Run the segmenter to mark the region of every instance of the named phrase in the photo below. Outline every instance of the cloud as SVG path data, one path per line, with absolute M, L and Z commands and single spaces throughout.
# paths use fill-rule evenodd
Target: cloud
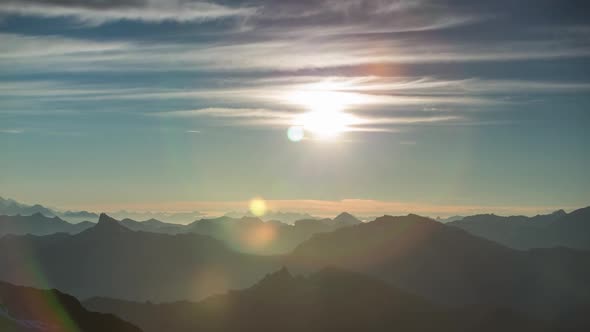
M 14 60 L 24 63 L 28 60 L 35 62 L 44 59 L 51 60 L 51 57 L 60 56 L 79 56 L 83 57 L 93 53 L 98 54 L 106 54 L 113 51 L 121 51 L 124 49 L 129 48 L 130 44 L 122 42 L 99 42 L 62 37 L 54 36 L 29 36 L 17 34 L 0 33 L 0 57 L 3 61 Z
M 83 105 L 90 103 L 107 103 L 122 111 L 139 116 L 159 117 L 172 124 L 179 123 L 178 119 L 192 119 L 191 123 L 200 127 L 236 126 L 258 128 L 285 128 L 296 123 L 303 113 L 310 111 L 309 105 L 299 103 L 308 99 L 307 93 L 326 93 L 327 100 L 344 101 L 343 111 L 355 118 L 347 130 L 353 132 L 394 132 L 403 126 L 449 125 L 466 126 L 489 125 L 509 125 L 511 121 L 490 118 L 481 113 L 528 102 L 524 100 L 513 101 L 504 97 L 514 94 L 540 95 L 584 92 L 590 90 L 590 83 L 574 82 L 470 79 L 440 79 L 428 76 L 417 77 L 339 76 L 287 76 L 277 77 L 264 75 L 255 79 L 235 79 L 231 80 L 208 78 L 208 86 L 194 89 L 162 87 L 150 83 L 142 85 L 120 83 L 86 84 L 61 81 L 16 81 L 0 82 L 0 96 L 7 102 L 26 100 L 22 104 L 14 103 L 0 113 L 26 115 L 50 114 L 79 115 L 105 109 L 62 109 L 64 104 Z M 174 109 L 181 105 L 224 105 L 220 106 Z M 135 107 L 136 103 L 150 105 L 149 109 Z M 47 106 L 53 104 L 60 108 L 53 109 Z
M 250 40 L 246 37 L 238 39 L 229 38 L 216 41 L 184 43 L 166 42 L 156 43 L 91 41 L 51 36 L 44 37 L 9 34 L 0 34 L 1 68 L 4 72 L 135 72 L 202 71 L 223 73 L 232 72 L 250 72 L 289 71 L 350 68 L 371 65 L 395 65 L 438 64 L 480 62 L 506 62 L 522 60 L 540 60 L 585 57 L 590 56 L 590 46 L 583 44 L 577 44 L 567 40 L 552 40 L 501 42 L 448 43 L 444 41 L 368 38 L 325 37 L 319 32 L 299 37 L 282 36 L 263 40 Z
M 114 0 L 101 1 L 97 0 L 86 1 L 82 0 L 2 0 L 0 4 L 0 13 L 44 17 L 68 17 L 90 24 L 101 24 L 108 21 L 127 20 L 134 20 L 150 22 L 175 21 L 181 22 L 200 21 L 205 21 L 228 17 L 253 15 L 255 8 L 242 6 L 232 7 L 219 4 L 213 2 L 172 0 L 124 0 L 120 1 Z
M 221 120 L 218 124 L 229 126 L 251 126 L 255 127 L 274 126 L 288 126 L 295 120 L 296 113 L 285 111 L 278 111 L 266 109 L 232 108 L 203 108 L 205 109 L 186 110 L 159 112 L 151 115 L 169 118 L 193 118 L 202 117 Z
M 0 129 L 0 133 L 5 134 L 20 134 L 24 132 L 24 130 L 20 129 Z
M 495 29 L 499 31 L 523 31 L 519 27 L 527 26 L 570 25 L 588 23 L 584 14 L 589 6 L 584 0 L 557 1 L 553 0 L 498 0 L 493 2 L 477 2 L 458 0 L 439 1 L 435 0 L 304 0 L 294 1 L 272 0 L 93 0 L 1 0 L 0 13 L 49 17 L 71 17 L 80 21 L 98 24 L 116 20 L 139 20 L 147 22 L 173 21 L 180 22 L 206 21 L 226 17 L 243 17 L 239 22 L 244 30 L 256 30 L 270 33 L 312 28 L 323 28 L 326 33 L 348 34 L 429 31 L 466 26 L 495 20 L 502 22 Z
M 174 111 L 157 113 L 156 116 L 173 117 L 185 117 L 206 116 L 226 118 L 266 118 L 271 117 L 288 118 L 292 116 L 292 114 L 287 112 L 274 111 L 265 109 L 232 108 L 205 108 L 203 109 Z
M 294 89 L 311 89 L 318 88 L 350 93 L 374 94 L 380 96 L 388 93 L 397 97 L 410 96 L 420 97 L 447 96 L 481 96 L 512 93 L 540 93 L 547 94 L 576 93 L 590 90 L 590 83 L 586 82 L 511 80 L 485 79 L 477 78 L 451 79 L 438 78 L 430 76 L 408 77 L 399 76 L 395 77 L 365 76 L 329 77 L 314 76 L 305 78 L 297 77 L 298 81 L 290 86 Z M 471 100 L 475 104 L 481 104 L 486 103 L 482 100 Z
M 220 120 L 222 125 L 233 126 L 258 127 L 277 127 L 286 128 L 299 122 L 302 112 L 294 112 L 263 109 L 231 108 L 204 108 L 206 109 L 186 110 L 159 112 L 151 115 L 168 118 L 194 118 L 205 117 Z M 377 117 L 364 116 L 357 114 L 350 114 L 351 122 L 346 130 L 352 132 L 395 132 L 396 130 L 390 126 L 444 122 L 462 120 L 463 117 L 454 115 L 444 116 L 433 116 L 417 114 L 413 116 L 402 117 L 393 115 Z

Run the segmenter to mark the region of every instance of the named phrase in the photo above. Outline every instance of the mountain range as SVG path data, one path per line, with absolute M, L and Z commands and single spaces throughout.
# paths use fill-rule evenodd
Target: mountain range
M 47 217 L 39 212 L 37 212 L 29 216 L 23 216 L 19 215 L 13 216 L 0 215 L 0 237 L 7 234 L 20 235 L 30 234 L 35 235 L 48 235 L 61 232 L 73 234 L 78 233 L 86 229 L 93 227 L 96 224 L 89 222 L 82 222 L 75 224 L 67 222 L 57 216 L 51 217 Z
M 274 211 L 266 211 L 266 213 L 260 218 L 264 221 L 270 221 L 277 220 L 287 224 L 292 224 L 296 221 L 306 219 L 322 219 L 307 213 L 292 212 Z M 243 217 L 256 217 L 253 213 L 249 211 L 245 212 L 239 212 L 233 211 L 225 214 L 224 216 L 239 219 Z
M 118 318 L 114 315 L 89 311 L 82 306 L 78 300 L 73 297 L 56 290 L 42 290 L 26 287 L 12 285 L 4 282 L 0 282 L 0 331 L 7 332 L 73 332 L 77 331 L 90 332 L 142 332 L 139 328 Z
M 332 268 L 326 268 L 307 276 L 294 276 L 284 268 L 267 276 L 250 288 L 210 297 L 198 303 L 178 302 L 158 304 L 133 302 L 104 298 L 93 298 L 84 302 L 84 306 L 95 311 L 113 313 L 139 326 L 146 332 L 173 331 L 178 332 L 201 331 L 395 331 L 538 331 L 549 330 L 543 322 L 534 320 L 502 308 L 492 307 L 482 307 L 451 309 L 431 303 L 423 298 L 400 290 L 384 282 L 358 274 Z
M 262 219 L 247 213 L 232 212 L 222 217 L 214 218 L 203 218 L 200 212 L 172 213 L 118 211 L 114 214 L 115 218 L 122 218 L 121 223 L 129 229 L 168 234 L 195 233 L 208 235 L 221 240 L 234 249 L 244 252 L 259 254 L 286 254 L 312 235 L 321 232 L 330 232 L 341 227 L 361 223 L 359 219 L 345 212 L 333 219 L 326 218 L 322 219 L 313 217 L 307 213 L 271 212 Z M 590 250 L 590 207 L 576 210 L 570 213 L 560 210 L 547 215 L 528 216 L 500 216 L 492 214 L 483 214 L 464 217 L 435 218 L 435 220 L 515 249 L 544 248 L 562 246 L 577 249 Z M 74 234 L 93 226 L 88 220 L 98 220 L 98 214 L 85 211 L 68 211 L 62 212 L 39 205 L 28 205 L 0 197 L 0 236 L 7 234 L 24 235 L 22 234 L 45 235 L 62 232 Z M 73 221 L 79 221 L 73 226 L 67 225 Z
M 348 213 L 344 212 L 334 218 L 298 220 L 292 226 L 278 221 L 269 221 L 265 222 L 258 218 L 252 217 L 243 217 L 239 219 L 224 217 L 213 219 L 203 219 L 188 225 L 183 231 L 211 236 L 224 242 L 233 249 L 243 252 L 269 255 L 270 254 L 286 254 L 292 250 L 301 243 L 317 233 L 328 232 L 341 228 L 362 223 L 358 219 Z
M 211 236 L 224 242 L 232 248 L 241 252 L 263 254 L 283 254 L 289 252 L 302 242 L 310 238 L 314 233 L 327 232 L 340 228 L 360 223 L 361 221 L 347 213 L 342 213 L 332 220 L 328 218 L 319 220 L 313 219 L 297 221 L 294 225 L 287 224 L 277 221 L 271 221 L 265 222 L 258 218 L 254 217 L 231 218 L 226 216 L 212 219 L 201 219 L 187 225 L 168 223 L 153 219 L 139 222 L 128 218 L 121 220 L 120 224 L 131 230 L 167 234 L 193 233 Z M 48 235 L 56 233 L 63 233 L 76 234 L 94 226 L 92 222 L 69 223 L 58 217 L 47 217 L 38 212 L 30 216 L 0 216 L 0 236 L 9 234 L 16 235 Z
M 45 284 L 82 298 L 100 295 L 136 300 L 159 300 L 196 299 L 232 288 L 241 288 L 251 285 L 266 273 L 280 266 L 277 258 L 244 254 L 231 250 L 221 241 L 200 234 L 184 234 L 172 235 L 130 230 L 115 220 L 103 214 L 95 226 L 74 235 L 61 233 L 45 236 L 20 236 L 6 235 L 0 239 L 0 280 L 39 287 Z
M 5 236 L 0 239 L 0 279 L 32 286 L 48 285 L 82 298 L 101 296 L 136 301 L 157 301 L 198 300 L 210 295 L 251 286 L 263 276 L 284 266 L 299 274 L 310 274 L 329 266 L 363 274 L 390 284 L 406 292 L 418 295 L 437 305 L 457 306 L 492 305 L 551 320 L 560 320 L 573 311 L 590 307 L 590 252 L 563 248 L 550 248 L 525 251 L 514 250 L 428 218 L 412 215 L 400 217 L 385 216 L 368 223 L 360 223 L 313 235 L 287 254 L 266 256 L 241 253 L 219 240 L 206 235 L 192 233 L 171 235 L 131 230 L 106 215 L 101 215 L 100 222 L 94 227 L 73 235 L 63 233 L 45 236 Z M 314 221 L 311 226 L 326 224 Z
M 316 234 L 309 240 L 299 245 L 287 258 L 288 266 L 295 271 L 302 272 L 314 271 L 326 266 L 333 266 L 379 278 L 409 292 L 420 295 L 433 302 L 456 306 L 480 304 L 493 304 L 552 319 L 566 315 L 571 308 L 589 307 L 590 301 L 590 252 L 563 248 L 552 248 L 518 251 L 468 233 L 458 228 L 439 223 L 431 219 L 414 215 L 402 217 L 383 216 L 374 221 L 340 229 L 329 233 Z
M 72 223 L 77 223 L 86 221 L 97 222 L 99 214 L 87 211 L 72 211 L 68 210 L 64 211 L 46 207 L 40 204 L 30 205 L 21 203 L 14 200 L 0 197 L 0 215 L 13 216 L 21 215 L 22 216 L 30 216 L 39 213 L 47 217 L 58 217 Z M 160 219 L 172 223 L 186 224 L 203 217 L 205 215 L 197 211 L 185 212 L 141 212 L 121 210 L 113 212 L 110 214 L 121 219 L 128 218 L 138 220 Z
M 505 217 L 492 214 L 487 214 L 465 217 L 460 220 L 449 222 L 448 225 L 460 228 L 473 234 L 494 241 L 512 248 L 521 249 L 555 247 L 561 246 L 586 250 L 590 249 L 590 206 L 569 213 L 559 210 L 547 215 L 538 215 L 533 217 L 519 216 L 513 216 Z
M 32 215 L 38 213 L 51 217 L 56 215 L 55 211 L 38 204 L 32 205 L 23 204 L 11 199 L 6 199 L 0 196 L 0 215 L 6 215 L 10 216 L 17 215 Z

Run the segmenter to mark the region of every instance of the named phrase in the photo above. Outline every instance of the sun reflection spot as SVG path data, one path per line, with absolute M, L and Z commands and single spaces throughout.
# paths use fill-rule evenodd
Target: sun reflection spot
M 276 236 L 276 232 L 275 228 L 271 225 L 267 224 L 263 224 L 251 229 L 244 234 L 244 241 L 247 247 L 251 249 L 260 249 L 266 247 L 272 243 Z
M 301 141 L 304 137 L 305 135 L 303 126 L 299 126 L 295 125 L 297 126 L 292 126 L 288 128 L 287 135 L 289 140 L 293 142 L 297 142 Z
M 263 216 L 266 212 L 267 207 L 266 206 L 266 202 L 261 198 L 255 198 L 250 201 L 249 208 L 251 213 L 256 216 L 259 217 Z

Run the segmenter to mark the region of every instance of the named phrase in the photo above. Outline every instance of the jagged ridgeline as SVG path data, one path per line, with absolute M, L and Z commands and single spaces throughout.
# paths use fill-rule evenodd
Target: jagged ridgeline
M 7 332 L 101 332 L 109 331 L 114 332 L 141 332 L 141 329 L 111 314 L 93 312 L 84 308 L 76 298 L 56 290 L 43 290 L 32 288 L 12 285 L 0 281 L 0 331 Z

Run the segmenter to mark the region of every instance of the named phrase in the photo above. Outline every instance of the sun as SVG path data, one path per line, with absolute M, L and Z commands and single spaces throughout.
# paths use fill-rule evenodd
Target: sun
M 301 128 L 303 133 L 311 133 L 315 137 L 321 139 L 332 139 L 347 131 L 351 130 L 353 126 L 359 122 L 355 116 L 344 111 L 348 106 L 359 103 L 357 95 L 344 92 L 319 90 L 304 90 L 295 92 L 288 96 L 289 101 L 303 106 L 307 111 L 295 118 L 291 128 Z M 288 137 L 293 141 L 299 141 L 291 139 L 291 135 Z
M 297 120 L 297 125 L 300 125 L 305 131 L 313 134 L 317 137 L 323 139 L 328 139 L 333 138 L 350 129 L 350 126 L 354 124 L 355 120 L 352 115 L 336 110 L 312 110 L 301 115 Z

